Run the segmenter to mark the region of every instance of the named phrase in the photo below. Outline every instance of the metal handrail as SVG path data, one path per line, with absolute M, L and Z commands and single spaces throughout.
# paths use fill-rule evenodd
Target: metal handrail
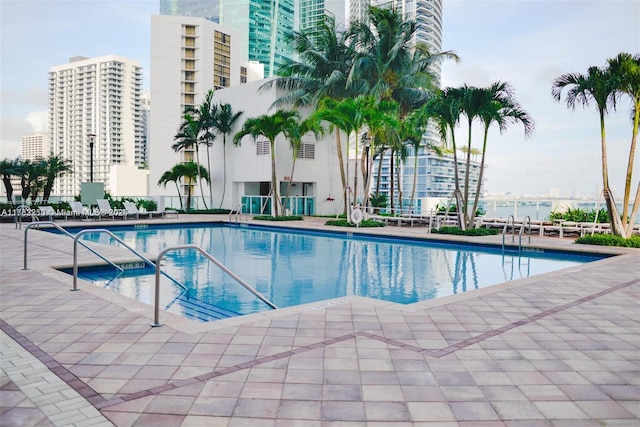
M 231 209 L 229 213 L 229 222 L 231 222 L 231 218 L 234 213 L 235 213 L 235 222 L 238 223 L 238 216 L 242 214 L 242 208 L 246 208 L 246 204 L 242 203 L 236 203 Z
M 530 216 L 526 215 L 524 219 L 519 232 L 519 250 L 521 250 L 522 246 L 522 238 L 524 233 L 527 228 L 527 224 L 528 226 L 528 239 L 527 243 L 531 244 L 531 220 Z
M 25 229 L 24 234 L 24 251 L 23 270 L 28 270 L 27 263 L 28 256 L 27 251 L 28 243 L 27 236 L 28 238 L 27 231 L 32 227 L 44 225 L 52 225 L 63 233 L 72 238 L 76 237 L 75 236 L 57 224 L 51 221 L 40 221 L 33 223 L 29 224 Z M 123 271 L 123 269 L 103 256 L 83 242 L 78 242 L 86 248 L 91 252 L 118 270 Z
M 196 245 L 180 245 L 182 246 L 177 246 L 166 248 L 159 253 L 156 259 L 155 286 L 154 322 L 150 325 L 153 327 L 158 327 L 162 325 L 159 321 L 159 314 L 160 294 L 159 290 L 160 284 L 160 262 L 162 258 L 167 252 L 176 250 L 193 249 L 198 251 L 212 262 L 224 272 L 262 301 L 271 307 L 277 310 L 277 306 L 248 284 L 236 275 L 215 258 L 200 247 Z
M 106 229 L 85 229 L 78 232 L 74 238 L 73 261 L 73 291 L 78 291 L 77 284 L 78 269 L 77 258 L 77 247 L 78 239 L 84 234 L 92 232 L 97 233 L 104 232 L 128 249 L 145 262 L 157 270 L 159 269 L 159 262 L 157 259 L 155 264 L 137 251 L 132 248 L 110 231 Z M 186 290 L 186 286 L 176 280 L 164 272 L 162 273 L 180 287 Z
M 515 219 L 513 215 L 509 215 L 503 229 L 502 238 L 502 249 L 504 253 L 505 245 L 505 241 L 506 237 L 505 237 L 508 230 L 508 227 L 511 223 L 512 227 L 512 243 L 516 242 L 515 241 Z

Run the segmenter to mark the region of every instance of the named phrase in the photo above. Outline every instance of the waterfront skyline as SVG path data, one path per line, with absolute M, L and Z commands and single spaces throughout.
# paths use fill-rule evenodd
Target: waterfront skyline
M 485 190 L 491 193 L 550 194 L 552 188 L 558 188 L 561 194 L 591 195 L 601 188 L 600 140 L 597 114 L 594 107 L 569 110 L 565 104 L 553 101 L 550 94 L 552 80 L 562 74 L 572 72 L 585 73 L 590 65 L 602 66 L 610 58 L 621 52 L 640 53 L 640 1 L 491 1 L 445 0 L 443 16 L 443 49 L 456 51 L 461 57 L 462 63 L 444 62 L 442 76 L 442 86 L 476 85 L 485 87 L 497 80 L 509 82 L 514 88 L 518 99 L 536 122 L 536 131 L 531 139 L 525 141 L 521 127 L 514 125 L 501 136 L 493 129 L 489 136 Z M 51 67 L 67 63 L 70 57 L 80 55 L 90 57 L 115 54 L 139 60 L 143 67 L 145 90 L 149 88 L 150 15 L 159 12 L 158 1 L 95 1 L 91 0 L 59 1 L 0 0 L 1 69 L 1 96 L 0 158 L 15 158 L 21 154 L 21 137 L 44 128 L 48 103 L 48 74 Z M 632 125 L 628 118 L 629 104 L 625 102 L 607 118 L 607 127 L 612 187 L 622 192 Z M 466 131 L 462 126 L 458 131 L 458 141 L 466 145 Z M 481 143 L 481 135 L 474 135 L 475 148 Z M 22 37 L 26 28 L 30 37 Z

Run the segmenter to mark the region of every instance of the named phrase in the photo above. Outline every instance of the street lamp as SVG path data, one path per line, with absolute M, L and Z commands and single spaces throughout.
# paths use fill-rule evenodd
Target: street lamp
M 88 134 L 90 150 L 90 182 L 93 182 L 93 151 L 95 138 L 96 134 Z

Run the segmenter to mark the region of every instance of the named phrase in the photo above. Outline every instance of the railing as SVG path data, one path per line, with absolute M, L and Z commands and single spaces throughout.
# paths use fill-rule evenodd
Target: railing
M 506 235 L 510 224 L 512 227 L 512 241 L 510 242 L 514 243 L 515 241 L 515 219 L 513 215 L 509 215 L 506 222 L 505 223 L 503 228 L 502 239 L 502 251 L 504 252 L 506 244 Z
M 232 215 L 235 214 L 235 222 L 238 223 L 238 219 L 239 215 L 241 215 L 246 206 L 245 204 L 237 203 L 231 209 L 229 213 L 229 221 L 230 223 L 232 219 Z
M 156 269 L 159 269 L 159 260 L 157 260 L 155 265 L 154 263 L 132 248 L 110 231 L 106 229 L 85 229 L 78 232 L 74 237 L 73 260 L 73 291 L 78 291 L 77 284 L 78 269 L 77 256 L 77 247 L 78 239 L 83 235 L 87 233 L 106 233 L 115 240 L 141 259 L 146 263 Z M 166 273 L 162 273 L 180 287 L 186 291 L 186 286 L 174 279 Z
M 521 226 L 519 233 L 519 250 L 521 250 L 522 246 L 522 241 L 524 232 L 528 229 L 528 233 L 527 237 L 528 239 L 527 243 L 531 244 L 531 230 L 532 232 L 531 220 L 530 216 L 526 215 L 524 219 Z
M 51 221 L 41 221 L 29 224 L 25 229 L 24 234 L 24 251 L 23 270 L 27 270 L 28 249 L 28 230 L 33 227 L 38 227 L 44 225 L 49 225 L 53 226 L 69 237 L 74 238 L 75 236 L 66 230 L 55 223 Z M 117 265 L 101 255 L 83 242 L 78 242 L 83 246 L 91 252 L 118 270 L 122 271 L 124 270 Z
M 277 306 L 270 301 L 256 290 L 236 275 L 215 258 L 200 247 L 196 245 L 183 245 L 166 248 L 159 253 L 156 260 L 155 283 L 154 323 L 151 324 L 152 327 L 158 327 L 162 325 L 159 321 L 160 290 L 160 261 L 167 252 L 176 250 L 193 249 L 198 251 L 212 262 L 218 267 L 255 296 L 272 308 L 277 309 Z

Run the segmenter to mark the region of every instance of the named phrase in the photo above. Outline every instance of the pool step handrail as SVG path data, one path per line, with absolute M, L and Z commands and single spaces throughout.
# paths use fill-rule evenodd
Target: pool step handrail
M 520 228 L 519 233 L 519 251 L 522 248 L 523 234 L 524 236 L 526 231 L 527 233 L 525 237 L 528 239 L 527 242 L 529 245 L 531 242 L 531 235 L 532 229 L 531 220 L 530 216 L 526 215 L 524 219 Z
M 159 253 L 156 259 L 155 286 L 154 320 L 154 322 L 150 325 L 153 327 L 158 327 L 162 325 L 159 321 L 160 290 L 160 263 L 165 254 L 171 251 L 190 249 L 195 249 L 207 258 L 228 275 L 259 299 L 271 307 L 277 310 L 277 306 L 230 270 L 219 261 L 199 246 L 195 245 L 180 245 L 166 248 Z
M 76 234 L 74 238 L 73 259 L 73 291 L 77 291 L 78 264 L 77 261 L 77 243 L 79 243 L 79 238 L 86 233 L 106 233 L 115 240 L 156 270 L 156 272 L 159 268 L 159 261 L 156 259 L 156 264 L 134 249 L 121 239 L 109 230 L 105 229 L 83 229 Z M 167 273 L 163 272 L 163 274 L 177 285 L 186 291 L 187 287 L 170 276 Z
M 28 254 L 28 230 L 33 227 L 38 227 L 44 225 L 50 225 L 54 227 L 66 235 L 73 239 L 75 236 L 57 224 L 51 221 L 37 221 L 26 226 L 24 230 L 24 249 L 23 270 L 28 270 L 27 264 Z M 123 269 L 103 256 L 83 242 L 78 242 L 83 246 L 91 252 L 113 267 L 122 272 Z
M 509 215 L 509 216 L 503 227 L 502 240 L 502 252 L 504 253 L 506 246 L 506 237 L 509 230 L 509 226 L 511 225 L 512 226 L 511 231 L 511 243 L 514 244 L 515 242 L 515 219 L 513 215 Z
M 239 215 L 241 219 L 241 217 L 243 208 L 246 208 L 246 204 L 242 203 L 236 203 L 231 209 L 229 213 L 229 222 L 233 221 L 232 220 L 232 215 L 236 214 L 235 215 L 235 221 L 236 225 L 239 221 L 238 222 Z

